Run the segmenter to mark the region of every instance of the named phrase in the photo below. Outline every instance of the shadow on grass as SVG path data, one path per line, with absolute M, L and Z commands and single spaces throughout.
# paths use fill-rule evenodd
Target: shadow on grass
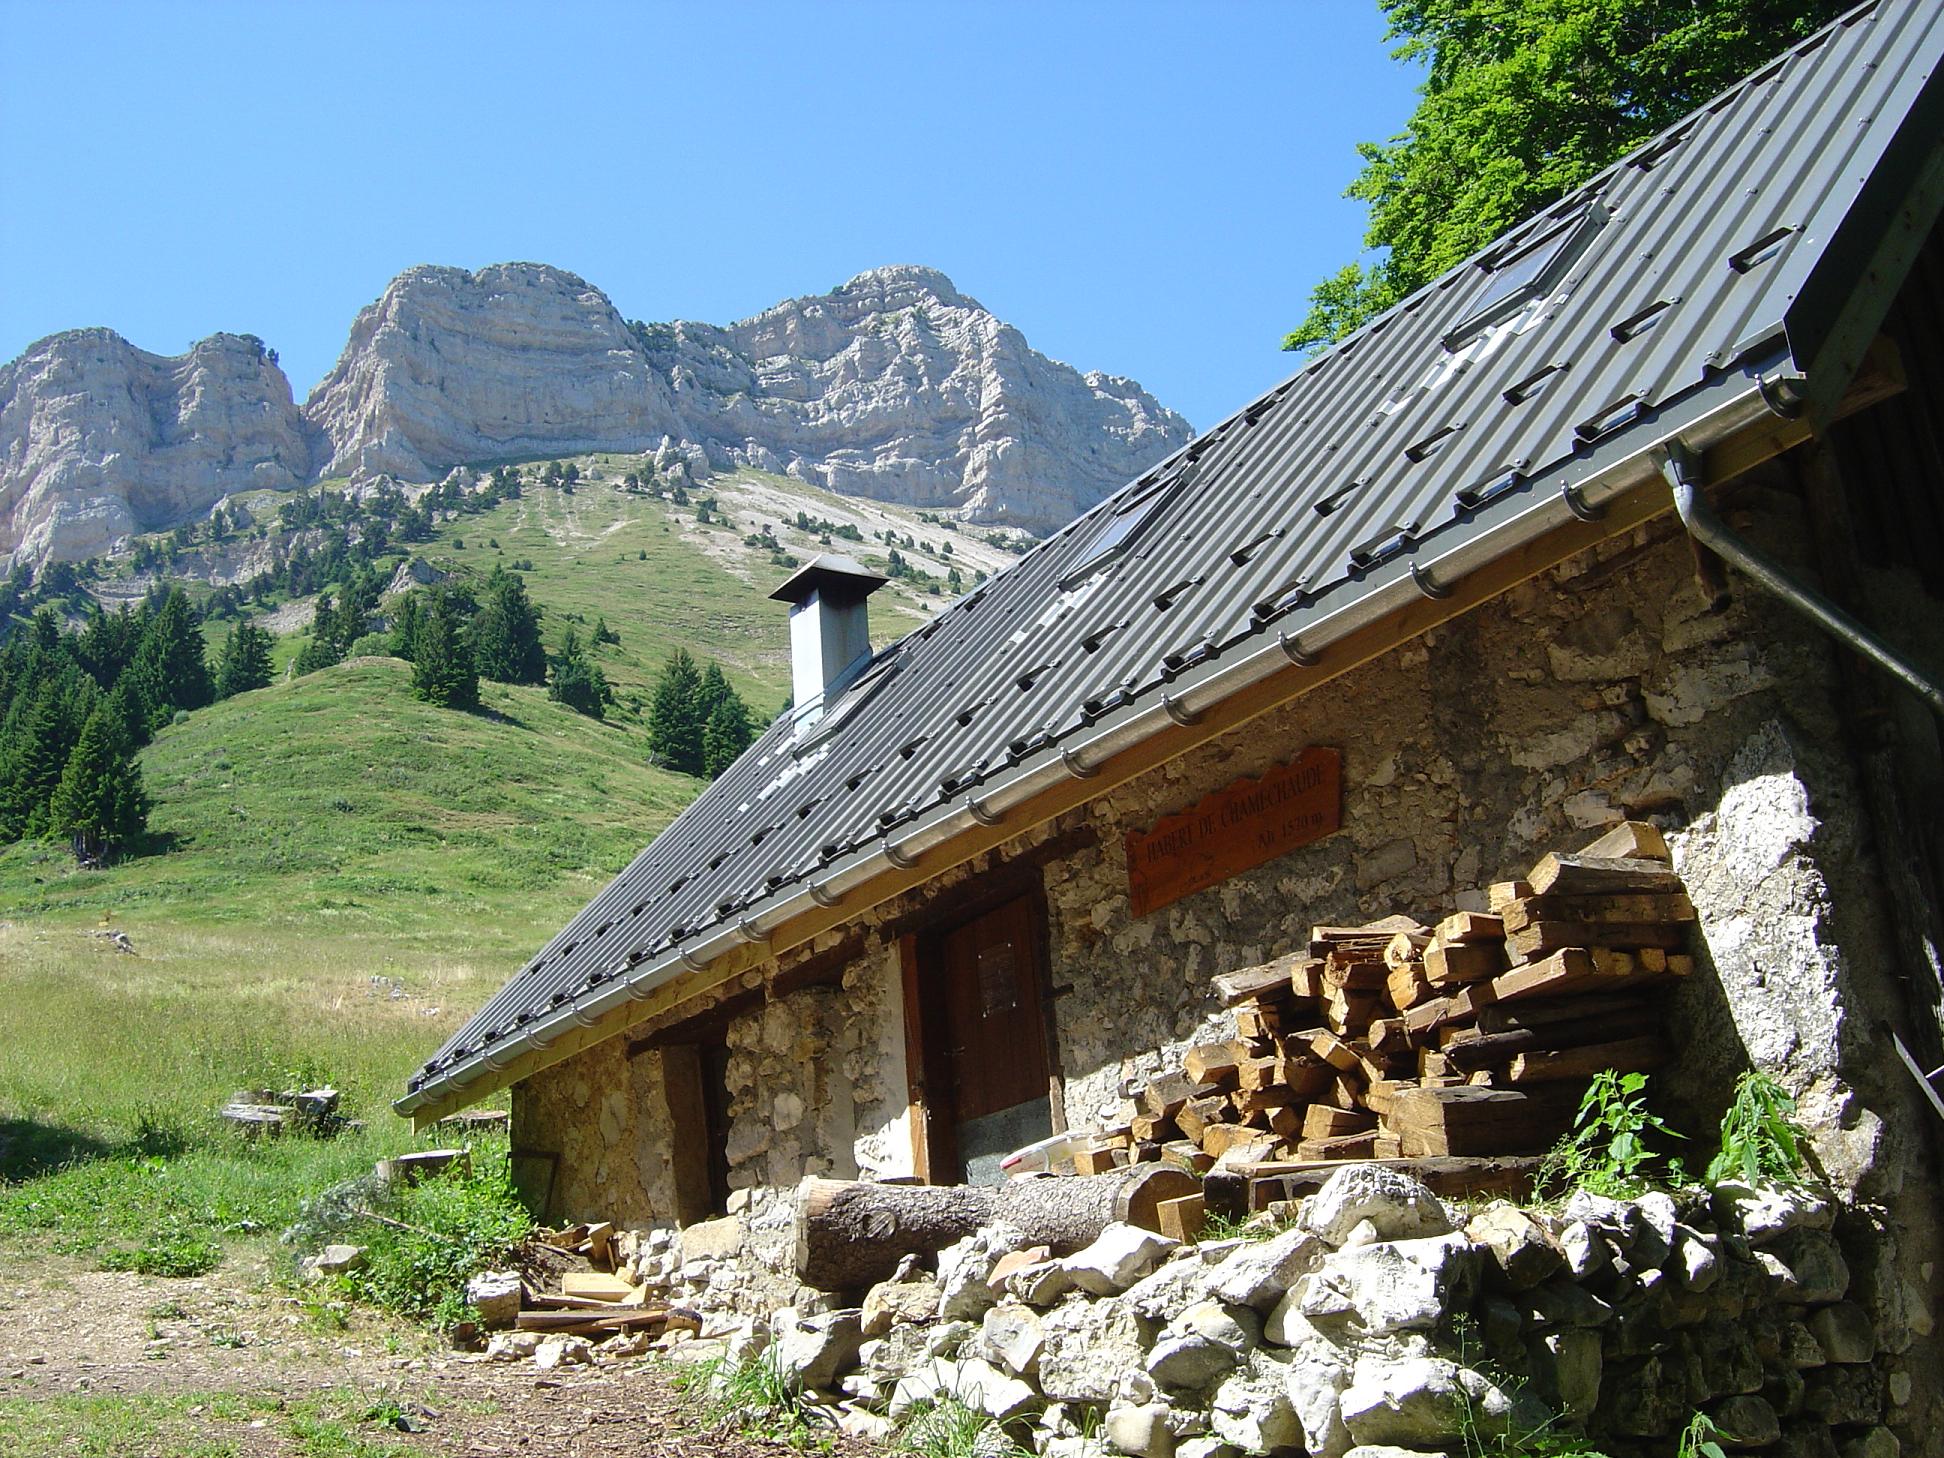
M 173 1118 L 143 1115 L 132 1137 L 111 1140 L 62 1124 L 29 1119 L 0 1117 L 0 1184 L 25 1181 L 66 1168 L 105 1159 L 133 1157 L 175 1157 L 189 1149 L 191 1141 L 186 1130 Z

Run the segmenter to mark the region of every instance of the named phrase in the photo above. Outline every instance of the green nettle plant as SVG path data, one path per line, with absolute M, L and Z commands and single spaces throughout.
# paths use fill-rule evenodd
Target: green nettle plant
M 1679 1439 L 1678 1458 L 1729 1458 L 1722 1443 L 1735 1441 L 1734 1437 L 1720 1428 L 1705 1414 L 1696 1412 L 1690 1420 Z
M 1646 1169 L 1658 1156 L 1646 1141 L 1650 1133 L 1677 1139 L 1683 1137 L 1646 1108 L 1647 1075 L 1637 1072 L 1621 1074 L 1608 1069 L 1597 1075 L 1582 1100 L 1573 1127 L 1544 1157 L 1534 1183 L 1540 1190 L 1555 1193 L 1580 1187 L 1596 1194 L 1620 1199 L 1638 1193 L 1648 1184 Z
M 1734 1179 L 1753 1186 L 1760 1183 L 1785 1185 L 1799 1182 L 1806 1168 L 1801 1131 L 1794 1122 L 1795 1101 L 1773 1077 L 1756 1070 L 1744 1071 L 1737 1081 L 1734 1098 L 1722 1121 L 1720 1149 L 1707 1168 L 1707 1180 L 1711 1185 Z

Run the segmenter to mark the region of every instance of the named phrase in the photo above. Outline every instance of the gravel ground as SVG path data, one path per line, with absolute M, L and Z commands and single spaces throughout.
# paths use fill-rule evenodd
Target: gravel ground
M 654 1454 L 678 1458 L 774 1458 L 796 1451 L 776 1442 L 731 1433 L 698 1431 L 664 1371 L 649 1360 L 541 1372 L 529 1363 L 488 1363 L 443 1349 L 422 1331 L 357 1309 L 325 1315 L 243 1271 L 180 1281 L 94 1271 L 52 1257 L 0 1261 L 0 1452 L 120 1454 L 128 1449 L 102 1437 L 114 1411 L 167 1409 L 167 1443 L 151 1438 L 160 1453 L 233 1452 L 240 1458 L 347 1451 L 365 1454 L 546 1455 L 561 1458 Z M 340 1420 L 368 1447 L 344 1450 L 303 1438 L 305 1421 Z M 414 1432 L 359 1418 L 373 1408 L 397 1409 Z M 836 1451 L 862 1458 L 868 1448 L 841 1442 Z

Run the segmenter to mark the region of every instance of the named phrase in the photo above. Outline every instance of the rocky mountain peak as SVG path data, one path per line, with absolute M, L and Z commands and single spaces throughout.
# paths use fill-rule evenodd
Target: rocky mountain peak
M 788 300 L 734 324 L 630 324 L 601 289 L 563 268 L 511 261 L 472 271 L 428 264 L 406 269 L 355 317 L 342 355 L 299 412 L 274 357 L 253 336 L 215 335 L 176 358 L 145 354 L 108 330 L 81 330 L 42 341 L 0 372 L 0 550 L 32 558 L 94 555 L 120 535 L 172 525 L 238 489 L 326 478 L 436 480 L 454 466 L 592 452 L 674 451 L 698 470 L 754 467 L 841 491 L 1042 530 L 1056 526 L 1191 438 L 1189 425 L 1124 376 L 1080 372 L 1040 354 L 939 271 L 907 263 L 867 270 L 829 293 Z

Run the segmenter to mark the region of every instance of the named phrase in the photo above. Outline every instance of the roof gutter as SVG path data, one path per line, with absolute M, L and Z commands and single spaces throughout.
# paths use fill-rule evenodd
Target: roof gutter
M 1069 778 L 1091 778 L 1116 756 L 1170 729 L 1192 723 L 1216 705 L 1292 666 L 1312 666 L 1336 643 L 1426 596 L 1446 597 L 1461 578 L 1574 519 L 1596 520 L 1607 503 L 1656 477 L 1668 443 L 1686 441 L 1692 451 L 1706 448 L 1775 413 L 1776 395 L 1753 368 L 1730 398 L 1692 416 L 1670 403 L 1650 438 L 1612 461 L 1578 463 L 1584 475 L 1562 474 L 1557 492 L 1538 493 L 1434 561 L 1411 559 L 1388 567 L 1388 578 L 1361 597 L 1305 622 L 1297 633 L 1279 632 L 1246 657 L 1215 661 L 1182 674 L 1159 700 L 1110 713 L 1087 739 L 1069 739 L 971 789 L 958 803 L 921 816 L 902 838 L 852 853 L 821 879 L 813 876 L 715 924 L 696 938 L 621 970 L 602 986 L 495 1044 L 470 1061 L 431 1077 L 392 1104 L 396 1113 L 409 1117 L 462 1096 L 466 1085 L 545 1050 L 569 1029 L 590 1027 L 629 1001 L 646 1001 L 654 992 L 744 946 L 768 941 L 772 933 L 813 908 L 829 909 L 887 871 L 910 869 L 919 856 L 976 828 L 998 824 L 1010 810 Z
M 1728 528 L 1704 495 L 1699 463 L 1693 451 L 1676 436 L 1658 451 L 1660 468 L 1671 489 L 1676 510 L 1691 535 L 1741 571 L 1762 588 L 1904 684 L 1937 715 L 1944 719 L 1944 688 L 1848 612 L 1799 581 Z

